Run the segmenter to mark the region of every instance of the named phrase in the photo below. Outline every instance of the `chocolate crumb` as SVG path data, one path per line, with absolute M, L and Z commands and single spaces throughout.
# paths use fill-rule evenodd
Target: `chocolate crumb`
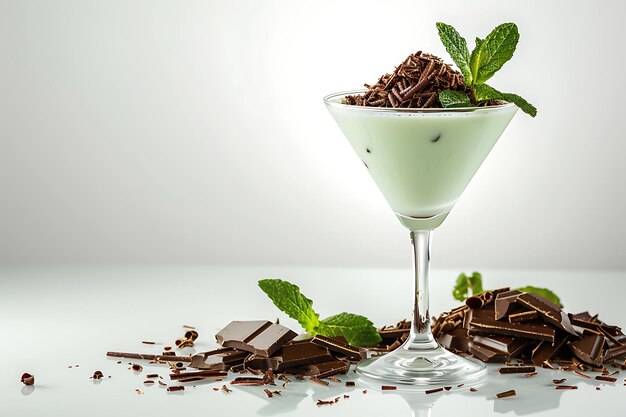
M 363 394 L 367 394 L 367 390 L 363 390 L 362 392 Z
M 230 393 L 233 391 L 226 386 L 227 385 L 222 385 L 221 390 L 226 393 Z
M 220 389 L 216 387 L 213 387 L 214 392 L 215 391 L 218 391 Z
M 330 405 L 335 404 L 336 401 L 332 401 L 317 400 L 316 404 L 317 406 L 326 405 Z
M 453 388 L 450 386 L 447 386 L 443 387 L 445 391 L 449 391 Z
M 552 382 L 557 385 L 561 384 L 567 380 L 566 378 L 561 378 L 563 379 L 553 379 Z
M 171 386 L 167 388 L 168 393 L 169 392 L 184 391 L 185 389 L 185 387 L 183 386 Z
M 99 380 L 100 379 L 104 376 L 102 372 L 98 370 L 96 370 L 93 374 L 92 378 L 95 380 Z
M 601 389 L 601 387 L 598 386 L 594 388 L 597 390 L 598 391 L 602 390 Z
M 516 391 L 514 390 L 510 390 L 506 391 L 496 394 L 496 398 L 500 399 L 503 398 L 515 397 L 516 395 Z
M 142 382 L 144 383 L 142 384 L 147 385 L 152 385 L 156 382 L 152 380 L 146 380 Z
M 444 388 L 437 388 L 433 389 L 427 390 L 426 389 L 425 394 L 431 394 L 440 392 L 444 390 Z
M 149 341 L 142 341 L 143 344 L 151 345 L 155 345 L 156 343 L 157 342 Z
M 157 374 L 148 374 L 147 373 L 146 378 L 157 378 L 160 376 Z
M 135 393 L 138 395 L 143 395 L 144 393 L 143 391 L 139 389 L 135 389 Z
M 594 378 L 597 380 L 607 382 L 615 383 L 617 380 L 617 378 L 605 376 L 599 375 Z
M 264 392 L 268 398 L 272 398 L 273 397 L 273 393 L 269 390 L 266 388 L 265 387 Z
M 165 346 L 163 349 L 166 351 L 169 351 L 173 348 L 170 346 Z
M 538 374 L 537 372 L 531 372 L 524 375 L 526 377 L 530 377 L 534 376 Z
M 574 390 L 578 389 L 578 386 L 566 385 L 558 385 L 554 387 L 556 388 L 554 389 L 559 390 Z
M 143 370 L 143 366 L 142 366 L 138 364 L 132 364 L 131 367 L 132 370 L 136 372 L 141 372 Z
M 382 387 L 381 385 L 381 390 L 384 391 L 393 390 L 397 390 L 397 388 L 396 386 L 384 385 Z
M 34 375 L 31 374 L 26 372 L 21 376 L 20 381 L 25 385 L 29 386 L 34 385 L 35 379 L 34 380 Z
M 344 393 L 343 398 L 346 399 L 350 398 L 350 396 L 346 394 L 345 395 Z
M 349 387 L 353 387 L 355 386 L 355 382 L 353 381 L 346 381 L 345 386 Z
M 479 391 L 475 388 L 470 388 L 469 391 L 472 392 L 476 392 Z

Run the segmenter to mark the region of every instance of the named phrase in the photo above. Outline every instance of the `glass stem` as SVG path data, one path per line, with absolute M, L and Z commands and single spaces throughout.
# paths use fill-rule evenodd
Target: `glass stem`
M 407 348 L 412 349 L 435 349 L 438 345 L 431 333 L 431 323 L 429 309 L 429 273 L 431 230 L 412 230 L 410 234 L 413 248 L 413 258 L 415 286 L 413 316 L 410 337 L 407 344 Z

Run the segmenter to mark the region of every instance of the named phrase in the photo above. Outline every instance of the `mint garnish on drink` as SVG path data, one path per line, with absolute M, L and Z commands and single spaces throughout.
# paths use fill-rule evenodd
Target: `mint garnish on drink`
M 513 55 L 519 40 L 519 34 L 517 26 L 513 23 L 505 23 L 498 26 L 483 40 L 476 38 L 474 50 L 470 54 L 467 43 L 454 27 L 439 21 L 437 27 L 440 38 L 446 49 L 462 73 L 469 93 L 457 90 L 444 90 L 439 93 L 439 100 L 443 107 L 465 107 L 487 105 L 494 101 L 500 100 L 514 103 L 523 111 L 533 117 L 537 115 L 537 110 L 534 106 L 518 95 L 511 93 L 503 93 L 490 86 L 485 84 Z
M 305 331 L 313 336 L 317 334 L 330 337 L 343 336 L 351 346 L 369 346 L 379 343 L 382 339 L 371 321 L 363 316 L 351 313 L 341 313 L 319 321 L 319 314 L 314 311 L 312 306 L 313 302 L 301 293 L 298 286 L 280 279 L 263 279 L 258 282 L 259 287 L 267 294 L 276 306 L 290 317 L 299 322 Z

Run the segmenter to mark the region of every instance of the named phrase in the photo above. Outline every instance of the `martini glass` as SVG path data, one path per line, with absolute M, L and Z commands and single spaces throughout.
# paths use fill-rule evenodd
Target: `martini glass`
M 409 230 L 413 248 L 415 290 L 413 300 L 414 304 L 410 336 L 401 347 L 383 356 L 362 361 L 356 368 L 358 374 L 378 380 L 419 387 L 474 383 L 487 375 L 486 365 L 478 361 L 461 357 L 442 348 L 432 336 L 429 306 L 429 267 L 431 236 L 434 229 L 441 225 L 468 184 L 517 111 L 514 103 L 483 107 L 441 109 L 435 108 L 418 109 L 366 107 L 342 104 L 342 99 L 347 95 L 361 94 L 365 91 L 351 91 L 328 95 L 324 99 L 327 108 L 362 161 L 399 220 Z

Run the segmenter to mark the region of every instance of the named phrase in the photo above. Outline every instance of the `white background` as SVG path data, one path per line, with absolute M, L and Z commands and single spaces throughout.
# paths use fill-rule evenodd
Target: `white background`
M 86 1 L 0 1 L 0 264 L 96 263 L 239 264 L 406 266 L 410 263 L 408 234 L 399 224 L 322 104 L 323 95 L 371 83 L 419 48 L 449 59 L 437 37 L 434 22 L 443 20 L 457 27 L 472 47 L 474 36 L 484 37 L 496 24 L 513 20 L 520 27 L 521 39 L 515 57 L 489 82 L 498 89 L 519 93 L 539 107 L 537 119 L 519 113 L 436 236 L 433 259 L 437 267 L 609 269 L 626 268 L 622 241 L 626 234 L 624 184 L 623 104 L 626 91 L 623 77 L 626 3 L 617 1 L 393 1 Z

